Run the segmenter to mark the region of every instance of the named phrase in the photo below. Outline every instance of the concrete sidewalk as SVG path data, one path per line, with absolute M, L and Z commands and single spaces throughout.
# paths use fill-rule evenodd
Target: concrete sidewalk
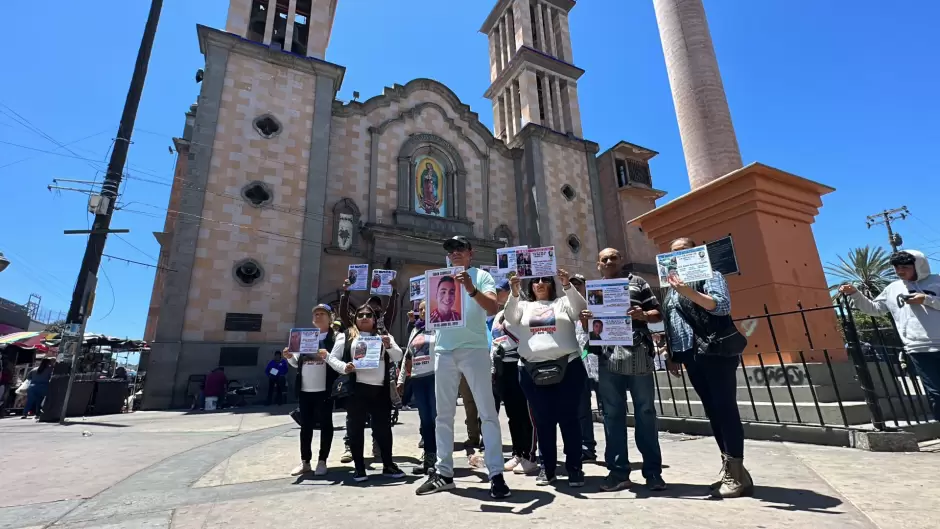
M 669 491 L 653 494 L 641 486 L 608 495 L 597 490 L 606 469 L 599 465 L 586 465 L 587 483 L 583 489 L 569 489 L 562 477 L 554 487 L 535 487 L 534 478 L 506 475 L 514 494 L 506 501 L 492 501 L 483 475 L 468 469 L 464 455 L 456 453 L 458 490 L 422 498 L 415 496 L 416 479 L 409 474 L 418 457 L 417 412 L 401 412 L 402 423 L 394 428 L 396 459 L 410 476 L 394 483 L 376 477 L 363 485 L 351 482 L 351 468 L 340 464 L 343 431 L 336 431 L 330 461 L 331 473 L 323 479 L 295 479 L 286 475 L 298 462 L 298 430 L 282 408 L 273 414 L 256 407 L 244 413 L 139 412 L 127 415 L 100 417 L 63 427 L 13 419 L 0 419 L 0 528 L 240 528 L 276 526 L 280 529 L 320 527 L 341 528 L 380 524 L 384 527 L 513 528 L 539 523 L 553 527 L 800 528 L 935 528 L 940 520 L 940 444 L 926 445 L 921 453 L 868 453 L 849 449 L 767 442 L 747 442 L 747 462 L 757 485 L 754 498 L 720 501 L 707 498 L 707 484 L 714 480 L 720 462 L 712 438 L 660 434 Z M 603 449 L 603 429 L 597 424 L 595 434 Z M 466 437 L 458 418 L 456 439 Z M 334 424 L 343 425 L 343 415 L 336 414 Z M 631 445 L 635 468 L 639 457 Z

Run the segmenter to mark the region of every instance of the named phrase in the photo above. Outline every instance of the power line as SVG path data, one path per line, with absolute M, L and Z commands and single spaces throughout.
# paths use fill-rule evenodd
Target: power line
M 877 225 L 886 225 L 888 236 L 888 240 L 894 252 L 898 251 L 900 246 L 903 244 L 903 240 L 899 234 L 892 232 L 891 222 L 904 219 L 910 214 L 906 206 L 902 207 L 883 211 L 867 217 L 867 227 L 870 228 Z
M 137 261 L 119 257 L 106 254 L 102 254 L 102 256 L 110 260 L 111 259 L 117 260 L 131 264 L 162 270 L 172 272 L 176 272 L 176 270 L 158 265 L 154 265 Z
M 141 254 L 156 261 L 159 261 L 159 259 L 147 253 L 131 243 L 126 239 L 119 234 L 114 234 L 117 238 L 126 244 L 130 246 Z

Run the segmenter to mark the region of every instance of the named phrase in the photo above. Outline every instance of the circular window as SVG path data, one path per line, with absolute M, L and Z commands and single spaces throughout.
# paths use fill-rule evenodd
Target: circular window
M 265 138 L 272 138 L 281 132 L 282 127 L 279 121 L 270 114 L 266 114 L 257 118 L 253 121 L 253 125 L 256 131 Z
M 567 241 L 568 246 L 574 253 L 578 253 L 581 248 L 581 242 L 578 237 L 572 234 L 568 236 Z
M 562 186 L 561 191 L 564 197 L 569 201 L 573 201 L 577 196 L 576 192 L 572 186 L 566 184 Z
M 238 283 L 244 286 L 251 286 L 261 281 L 264 276 L 264 271 L 260 264 L 255 259 L 247 259 L 237 262 L 233 269 L 233 273 L 234 277 Z
M 258 181 L 253 181 L 242 188 L 241 192 L 241 196 L 253 206 L 256 207 L 262 207 L 271 203 L 273 199 L 273 194 L 270 187 L 266 183 Z

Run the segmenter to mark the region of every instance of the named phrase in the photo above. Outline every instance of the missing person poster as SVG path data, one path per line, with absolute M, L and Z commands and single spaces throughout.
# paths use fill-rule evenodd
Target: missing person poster
M 590 328 L 589 335 L 589 345 L 593 345 L 603 346 L 608 345 L 633 346 L 633 337 L 632 318 L 625 316 L 594 316 L 589 321 Z
M 516 270 L 517 256 L 517 252 L 528 250 L 528 246 L 518 246 L 514 247 L 504 248 L 497 249 L 497 269 L 506 273 Z
M 669 288 L 668 276 L 675 276 L 685 283 L 709 279 L 713 278 L 713 271 L 706 245 L 693 248 L 657 255 L 657 263 L 661 286 Z
M 353 364 L 357 370 L 378 369 L 382 351 L 382 336 L 364 336 L 360 335 L 357 339 L 353 347 Z
M 588 310 L 599 315 L 626 314 L 631 305 L 631 298 L 629 284 L 629 279 L 612 279 L 608 280 L 588 280 L 585 284 L 585 289 L 588 306 Z
M 319 350 L 319 329 L 300 328 L 290 329 L 288 352 L 294 354 L 316 354 Z
M 409 283 L 410 301 L 420 301 L 426 299 L 427 289 L 427 279 L 425 275 L 410 278 Z
M 554 246 L 549 247 L 532 248 L 516 252 L 516 271 L 520 279 L 553 276 L 557 274 L 557 266 Z
M 463 287 L 456 281 L 455 276 L 464 271 L 464 267 L 452 267 L 443 269 L 431 270 L 426 273 L 428 293 L 426 310 L 428 315 L 426 327 L 430 330 L 439 330 L 464 327 L 465 324 L 462 305 L 463 301 Z
M 481 268 L 491 274 L 494 280 L 495 284 L 499 285 L 502 281 L 508 278 L 508 274 L 511 270 L 501 270 L 496 266 L 481 266 Z
M 349 291 L 363 291 L 368 290 L 369 279 L 368 274 L 369 264 L 353 264 L 348 266 L 348 279 L 350 283 Z
M 397 272 L 392 270 L 387 270 L 377 269 L 372 271 L 371 288 L 370 294 L 374 295 L 387 296 L 391 296 L 393 292 L 393 287 L 392 283 L 397 275 Z

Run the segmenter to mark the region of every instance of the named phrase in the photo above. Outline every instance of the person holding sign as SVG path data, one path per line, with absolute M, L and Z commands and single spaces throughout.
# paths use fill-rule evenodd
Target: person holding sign
M 412 391 L 412 399 L 418 409 L 420 424 L 419 428 L 424 451 L 423 464 L 414 470 L 414 474 L 426 474 L 433 469 L 437 458 L 437 452 L 435 434 L 436 408 L 434 363 L 431 355 L 434 345 L 434 333 L 426 331 L 425 322 L 425 313 L 426 303 L 421 301 L 415 314 L 414 327 L 410 333 L 397 385 L 400 393 L 404 393 L 406 381 Z
M 461 298 L 464 326 L 436 330 L 434 352 L 437 413 L 436 426 L 436 446 L 440 447 L 435 472 L 415 491 L 418 496 L 454 489 L 453 449 L 455 417 L 460 374 L 465 376 L 482 421 L 483 441 L 485 445 L 485 460 L 490 482 L 490 496 L 496 499 L 507 498 L 511 493 L 503 476 L 502 441 L 492 388 L 491 366 L 486 327 L 486 316 L 498 312 L 495 283 L 490 274 L 471 265 L 473 254 L 472 245 L 466 237 L 456 236 L 444 242 L 443 246 L 453 266 L 465 268 L 453 278 L 462 286 Z
M 389 362 L 399 362 L 402 357 L 402 351 L 391 335 L 379 332 L 378 313 L 367 303 L 355 311 L 355 325 L 347 329 L 345 334 L 337 336 L 331 353 L 328 359 L 329 364 L 338 374 L 355 374 L 353 390 L 346 403 L 349 446 L 355 467 L 354 481 L 361 482 L 368 480 L 363 453 L 365 424 L 370 415 L 373 435 L 378 445 L 383 463 L 383 476 L 398 479 L 405 475 L 392 460 L 392 432 L 390 423 L 392 406 L 389 391 Z M 364 345 L 368 356 L 368 338 L 381 335 L 381 348 L 377 367 L 356 369 L 353 351 L 360 351 L 360 344 Z M 359 361 L 362 365 L 363 356 Z
M 327 475 L 327 463 L 334 432 L 332 418 L 333 403 L 328 392 L 337 376 L 334 370 L 326 368 L 326 360 L 335 343 L 335 333 L 331 328 L 333 314 L 329 305 L 319 304 L 313 310 L 313 325 L 319 330 L 317 351 L 312 354 L 297 354 L 291 351 L 291 346 L 284 349 L 283 356 L 291 366 L 297 369 L 296 384 L 298 394 L 301 423 L 300 439 L 301 465 L 292 471 L 290 475 L 299 476 L 311 472 L 313 426 L 318 423 L 320 427 L 320 445 L 317 464 L 314 473 L 317 477 Z M 294 352 L 301 350 L 299 342 Z
M 549 276 L 532 279 L 527 285 L 528 301 L 520 299 L 520 278 L 514 275 L 510 280 L 512 292 L 505 309 L 506 319 L 519 336 L 519 354 L 522 364 L 520 383 L 533 412 L 542 462 L 541 470 L 536 485 L 548 485 L 555 481 L 557 462 L 556 426 L 562 433 L 569 487 L 580 487 L 584 485 L 584 474 L 582 470 L 582 443 L 579 415 L 580 396 L 588 380 L 575 330 L 581 312 L 587 308 L 586 299 L 571 285 L 568 271 L 560 269 L 556 273 L 565 295 L 558 297 L 554 278 Z

